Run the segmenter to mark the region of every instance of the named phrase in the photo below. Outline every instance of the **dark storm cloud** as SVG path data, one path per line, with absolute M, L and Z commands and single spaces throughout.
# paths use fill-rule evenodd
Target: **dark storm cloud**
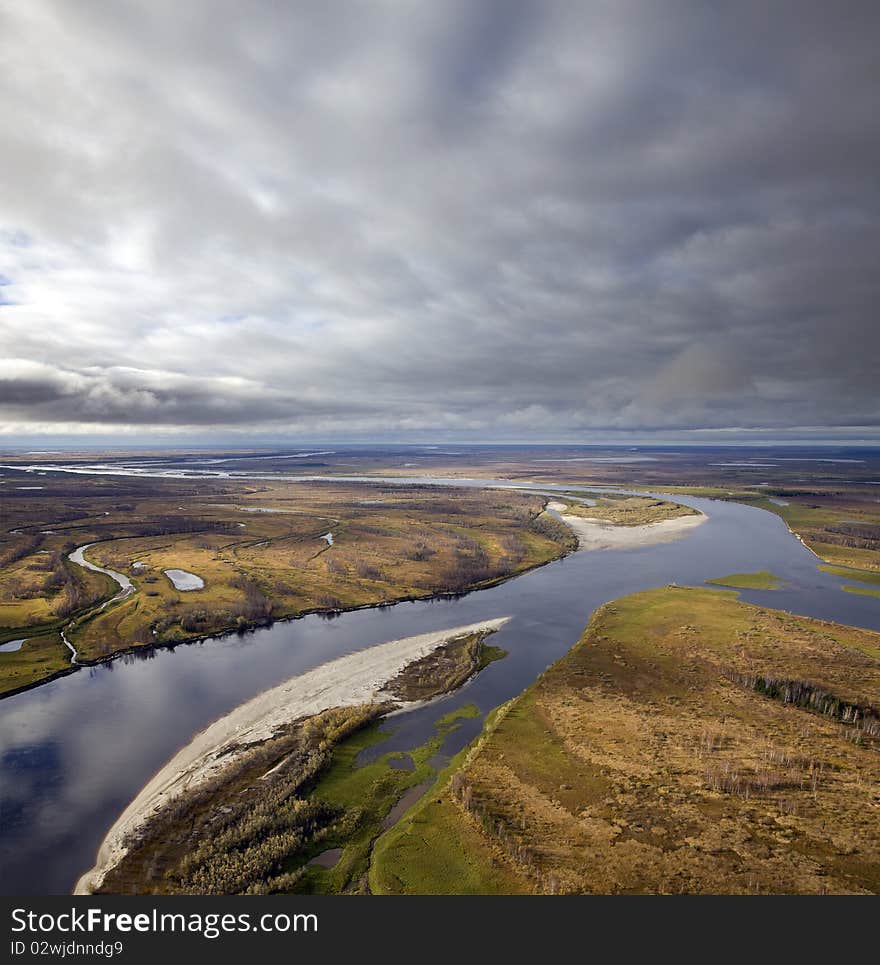
M 79 372 L 14 359 L 0 361 L 0 394 L 9 413 L 25 418 L 55 423 L 76 419 L 89 423 L 130 424 L 134 426 L 169 425 L 211 426 L 216 425 L 245 426 L 262 421 L 352 417 L 363 409 L 372 414 L 373 408 L 369 403 L 355 411 L 342 400 L 316 399 L 287 394 L 241 378 L 190 376 L 152 370 L 117 368 Z
M 0 86 L 5 118 L 0 134 L 0 341 L 0 421 L 7 432 L 242 427 L 294 433 L 437 431 L 495 437 L 589 436 L 600 431 L 760 430 L 877 433 L 878 281 L 878 8 L 874 3 L 468 2 L 421 4 L 0 2 Z

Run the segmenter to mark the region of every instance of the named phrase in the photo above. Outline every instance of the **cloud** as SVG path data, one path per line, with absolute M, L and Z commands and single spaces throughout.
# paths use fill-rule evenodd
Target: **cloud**
M 0 354 L 16 361 L 1 368 L 0 419 L 7 432 L 178 430 L 206 435 L 247 429 L 294 435 L 415 432 L 541 439 L 548 427 L 577 441 L 604 432 L 814 428 L 830 434 L 856 425 L 877 436 L 880 413 L 876 388 L 880 146 L 876 110 L 880 86 L 874 44 L 880 19 L 875 3 L 739 3 L 735 9 L 682 3 L 453 2 L 435 5 L 359 4 L 118 3 L 0 2 L 2 208 L 0 212 Z

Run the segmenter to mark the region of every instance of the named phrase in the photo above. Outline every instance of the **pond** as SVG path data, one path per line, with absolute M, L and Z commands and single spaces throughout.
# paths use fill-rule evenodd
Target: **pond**
M 197 575 L 181 569 L 167 569 L 163 571 L 178 591 L 191 591 L 203 589 L 205 585 L 204 580 Z

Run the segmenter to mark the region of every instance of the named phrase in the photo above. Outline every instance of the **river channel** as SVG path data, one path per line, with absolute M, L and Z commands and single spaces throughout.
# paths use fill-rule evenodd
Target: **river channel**
M 580 551 L 499 585 L 456 598 L 407 603 L 348 612 L 330 618 L 314 615 L 245 633 L 118 658 L 0 701 L 0 864 L 4 894 L 68 894 L 81 873 L 90 867 L 104 834 L 122 810 L 160 766 L 209 723 L 264 690 L 338 656 L 391 640 L 504 616 L 512 617 L 491 641 L 509 652 L 458 692 L 432 704 L 389 719 L 391 734 L 380 750 L 411 749 L 432 735 L 437 718 L 465 704 L 476 704 L 481 716 L 467 720 L 445 740 L 443 755 L 454 753 L 480 731 L 483 714 L 521 691 L 577 641 L 595 607 L 618 596 L 664 584 L 702 585 L 705 579 L 767 568 L 787 582 L 779 591 L 742 591 L 742 599 L 775 608 L 880 630 L 880 604 L 877 599 L 841 592 L 842 579 L 818 571 L 816 558 L 773 514 L 739 504 L 688 497 L 675 498 L 705 512 L 710 519 L 677 541 L 638 549 Z

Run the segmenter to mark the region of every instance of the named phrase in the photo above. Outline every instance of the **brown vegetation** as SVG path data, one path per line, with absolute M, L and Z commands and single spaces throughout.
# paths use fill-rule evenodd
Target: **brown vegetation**
M 286 860 L 327 835 L 341 815 L 338 810 L 308 796 L 308 788 L 328 761 L 334 746 L 381 715 L 386 708 L 376 706 L 332 709 L 295 723 L 266 743 L 247 752 L 212 781 L 172 802 L 139 831 L 123 861 L 107 874 L 101 893 L 220 894 L 264 894 L 292 889 L 302 870 L 285 871 Z
M 406 668 L 384 688 L 388 693 L 404 701 L 422 701 L 456 689 L 480 669 L 484 650 L 484 640 L 494 631 L 482 631 L 453 638 Z
M 64 626 L 83 663 L 101 660 L 133 647 L 169 644 L 228 630 L 240 630 L 318 610 L 331 611 L 464 591 L 504 579 L 555 558 L 576 547 L 569 529 L 543 512 L 544 499 L 530 494 L 427 486 L 392 487 L 368 483 L 235 481 L 50 476 L 39 476 L 42 489 L 18 493 L 3 506 L 10 531 L 0 537 L 0 640 L 31 636 Z M 89 561 L 130 575 L 136 591 L 126 599 L 99 610 L 117 591 L 109 579 L 67 562 L 66 554 L 87 542 Z M 166 569 L 182 568 L 203 578 L 204 589 L 178 592 L 161 573 Z M 0 694 L 4 687 L 4 662 L 0 659 Z M 332 531 L 333 546 L 321 537 Z
M 108 872 L 99 891 L 103 893 L 218 894 L 246 893 L 255 894 L 309 890 L 314 883 L 304 879 L 307 861 L 328 840 L 349 850 L 349 872 L 340 878 L 341 887 L 363 878 L 372 841 L 382 832 L 383 823 L 402 792 L 434 773 L 427 761 L 441 745 L 437 735 L 415 751 L 413 771 L 394 769 L 387 760 L 356 767 L 358 752 L 377 739 L 368 727 L 400 704 L 391 700 L 357 707 L 334 708 L 297 721 L 277 732 L 272 738 L 230 757 L 228 765 L 212 778 L 172 799 L 126 840 L 128 850 L 119 863 Z M 450 691 L 505 653 L 497 648 L 483 647 L 484 632 L 453 637 L 435 662 L 423 657 L 406 667 L 387 690 L 397 699 L 414 701 Z M 449 732 L 468 711 L 461 708 L 437 722 L 438 732 Z
M 877 634 L 749 606 L 713 591 L 670 588 L 630 596 L 598 611 L 582 641 L 505 710 L 449 784 L 378 848 L 371 878 L 393 891 L 457 891 L 448 855 L 463 852 L 473 867 L 505 867 L 504 889 L 558 892 L 860 893 L 880 891 L 880 835 L 875 815 L 880 804 L 876 709 L 880 695 L 880 638 Z M 447 857 L 419 847 L 437 824 L 445 829 Z M 488 876 L 483 889 L 498 890 Z

